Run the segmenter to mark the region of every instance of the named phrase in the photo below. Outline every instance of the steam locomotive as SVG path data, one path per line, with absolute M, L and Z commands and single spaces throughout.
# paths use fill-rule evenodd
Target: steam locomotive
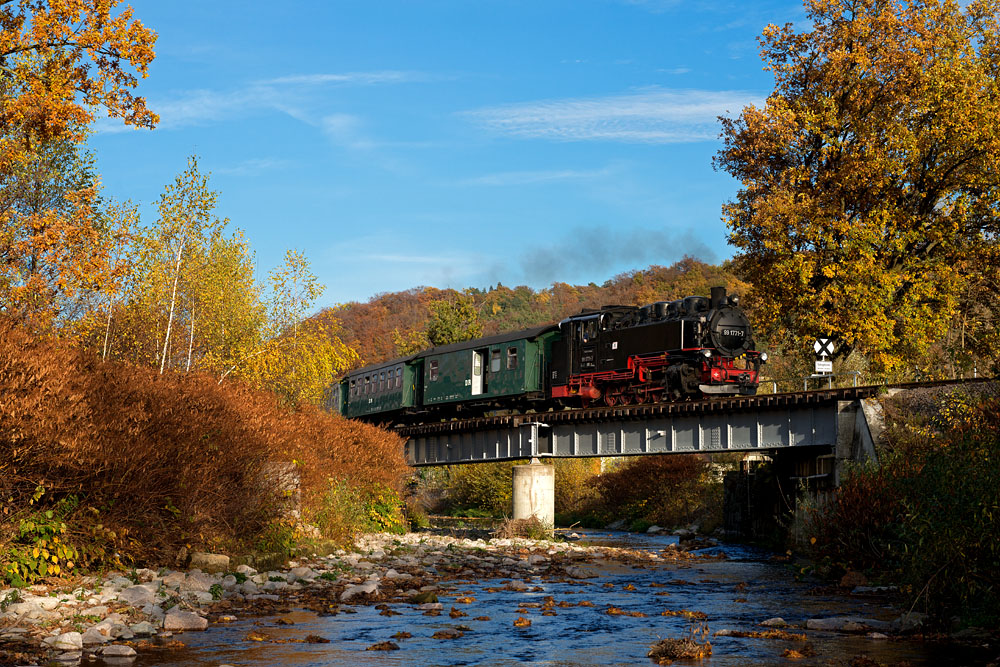
M 406 423 L 445 416 L 471 416 L 495 410 L 545 410 L 555 407 L 609 406 L 684 400 L 715 395 L 755 395 L 760 367 L 768 355 L 755 350 L 752 327 L 736 296 L 728 296 L 724 287 L 714 287 L 709 297 L 697 296 L 639 307 L 611 306 L 585 311 L 552 325 L 431 348 L 409 356 L 355 370 L 335 384 L 330 395 L 331 408 L 344 416 L 382 423 Z

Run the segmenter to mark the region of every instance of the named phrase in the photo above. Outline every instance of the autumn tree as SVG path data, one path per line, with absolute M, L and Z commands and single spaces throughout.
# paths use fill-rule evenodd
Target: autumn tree
M 431 318 L 428 323 L 426 333 L 428 340 L 434 347 L 476 338 L 482 336 L 483 330 L 473 296 L 469 294 L 457 294 L 453 300 L 440 300 L 429 303 Z
M 190 284 L 198 280 L 199 264 L 191 261 L 192 256 L 201 258 L 200 266 L 205 267 L 204 255 L 229 221 L 219 219 L 214 213 L 219 194 L 208 187 L 209 176 L 199 171 L 196 156 L 188 159 L 188 168 L 176 177 L 174 183 L 167 186 L 158 203 L 159 217 L 152 235 L 148 236 L 149 260 L 158 266 L 150 267 L 151 272 L 157 269 L 165 273 L 169 292 L 166 324 L 160 358 L 160 374 L 164 372 L 170 353 L 171 336 L 178 304 L 178 289 L 184 276 Z M 193 338 L 197 320 L 197 306 L 192 298 L 188 310 L 189 335 Z M 189 342 L 185 368 L 190 369 L 191 346 Z
M 911 0 L 807 0 L 806 8 L 811 29 L 799 32 L 791 25 L 766 27 L 761 40 L 763 58 L 776 86 L 762 107 L 748 106 L 737 119 L 721 118 L 723 146 L 715 163 L 743 184 L 735 200 L 723 207 L 739 276 L 750 282 L 756 321 L 777 338 L 801 347 L 818 334 L 831 334 L 839 340 L 841 355 L 858 349 L 876 369 L 896 370 L 949 330 L 971 278 L 998 265 L 998 207 L 1000 203 L 1000 36 L 997 0 Z
M 74 145 L 82 143 L 97 108 L 133 126 L 154 127 L 157 117 L 133 91 L 152 60 L 155 35 L 132 17 L 131 7 L 116 12 L 118 0 L 87 3 L 62 0 L 10 0 L 0 3 L 0 234 L 0 292 L 4 311 L 45 328 L 58 313 L 58 300 L 72 301 L 79 290 L 99 288 L 110 276 L 108 239 L 97 223 L 97 195 L 92 178 L 77 168 L 52 175 L 53 162 L 74 157 Z
M 325 318 L 306 318 L 324 289 L 310 269 L 306 256 L 300 251 L 288 250 L 282 265 L 274 269 L 270 274 L 271 296 L 269 307 L 269 321 L 266 327 L 266 340 L 259 352 L 247 359 L 241 374 L 257 386 L 275 391 L 287 404 L 294 405 L 304 401 L 319 405 L 330 384 L 348 370 L 358 355 L 340 340 L 337 323 Z

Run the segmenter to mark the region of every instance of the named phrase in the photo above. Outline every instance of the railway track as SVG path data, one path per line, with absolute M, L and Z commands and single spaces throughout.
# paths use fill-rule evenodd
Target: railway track
M 795 392 L 705 399 L 694 401 L 607 407 L 597 407 L 500 415 L 432 422 L 395 427 L 395 431 L 404 438 L 442 433 L 478 431 L 499 428 L 516 427 L 536 422 L 552 425 L 578 422 L 629 421 L 666 416 L 720 413 L 735 413 L 754 410 L 813 405 L 870 398 L 891 389 L 907 390 L 992 382 L 994 378 L 969 380 L 950 380 L 826 389 Z

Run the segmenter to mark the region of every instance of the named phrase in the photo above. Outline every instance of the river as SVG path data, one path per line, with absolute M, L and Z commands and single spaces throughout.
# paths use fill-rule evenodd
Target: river
M 383 665 L 651 665 L 647 650 L 660 638 L 677 638 L 707 626 L 713 653 L 700 664 L 716 666 L 797 665 L 847 665 L 860 654 L 876 661 L 866 664 L 958 666 L 984 664 L 989 656 L 963 644 L 906 639 L 872 639 L 865 635 L 801 630 L 807 619 L 846 616 L 887 621 L 900 615 L 885 599 L 847 595 L 819 587 L 816 581 L 799 581 L 791 566 L 773 561 L 773 553 L 740 545 L 721 545 L 698 553 L 719 558 L 637 565 L 603 561 L 584 565 L 593 579 L 530 579 L 531 591 L 500 589 L 509 579 L 450 582 L 455 588 L 442 596 L 443 614 L 430 617 L 410 603 L 390 604 L 389 613 L 373 604 L 351 605 L 347 612 L 330 616 L 292 607 L 274 616 L 240 618 L 236 623 L 211 625 L 206 632 L 177 635 L 187 647 L 165 651 L 141 651 L 135 666 L 293 665 L 298 666 Z M 659 552 L 676 542 L 676 537 L 587 530 L 583 542 Z M 806 633 L 807 641 L 715 636 L 721 630 L 764 631 L 761 621 L 782 616 L 792 633 Z M 661 615 L 663 611 L 703 613 L 703 620 Z M 389 640 L 400 650 L 376 651 L 365 649 Z M 807 655 L 794 661 L 781 656 L 788 648 Z M 330 643 L 302 643 L 308 634 L 327 638 Z M 514 627 L 517 618 L 530 619 L 530 627 Z M 443 630 L 457 636 L 450 639 L 432 637 Z M 465 616 L 451 618 L 448 610 L 455 609 Z M 393 638 L 398 633 L 410 633 L 410 638 Z M 609 615 L 609 607 L 623 611 Z

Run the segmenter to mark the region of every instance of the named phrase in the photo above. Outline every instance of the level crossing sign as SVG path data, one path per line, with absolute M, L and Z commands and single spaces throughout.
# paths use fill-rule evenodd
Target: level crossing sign
M 814 350 L 817 356 L 819 356 L 824 359 L 833 355 L 835 347 L 833 340 L 829 338 L 819 338 L 814 343 Z

